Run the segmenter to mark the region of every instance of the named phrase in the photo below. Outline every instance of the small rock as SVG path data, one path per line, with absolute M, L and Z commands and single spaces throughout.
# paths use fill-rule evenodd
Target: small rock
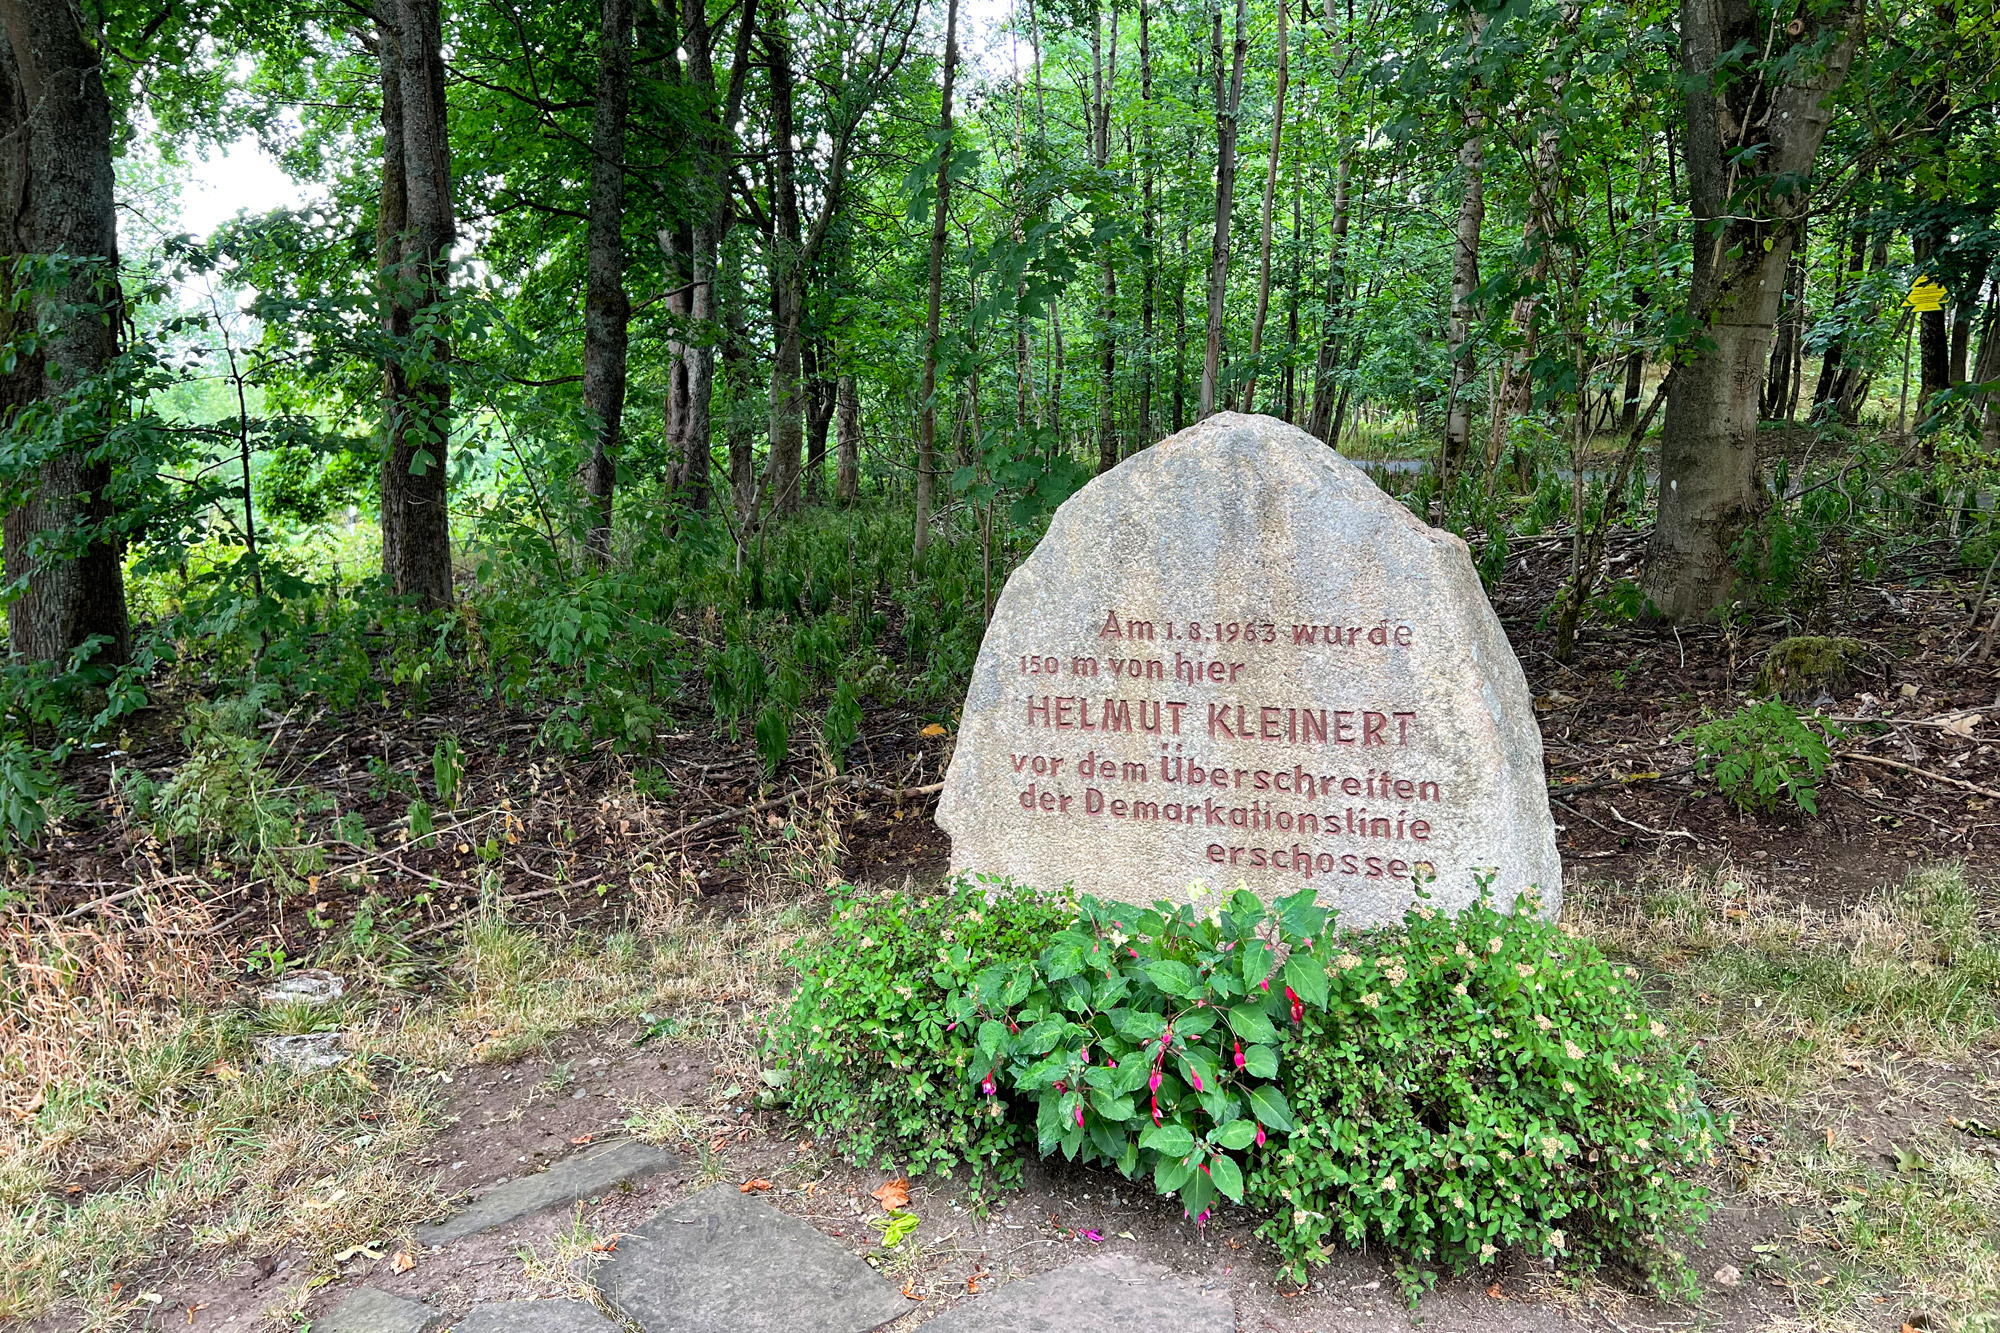
M 320 970 L 306 970 L 288 974 L 271 984 L 260 989 L 257 995 L 263 1004 L 292 1003 L 315 1005 L 328 1003 L 342 998 L 345 988 L 343 979 L 331 972 Z
M 343 1035 L 338 1031 L 265 1036 L 258 1039 L 257 1046 L 263 1063 L 281 1065 L 297 1071 L 314 1071 L 332 1068 L 349 1060 L 349 1052 L 344 1048 Z
M 1739 1286 L 1742 1281 L 1742 1275 L 1739 1269 L 1732 1265 L 1724 1265 L 1714 1273 L 1713 1280 L 1720 1286 L 1731 1288 Z

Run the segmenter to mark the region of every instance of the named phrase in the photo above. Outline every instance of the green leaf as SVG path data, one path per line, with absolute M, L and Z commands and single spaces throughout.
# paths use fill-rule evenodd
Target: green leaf
M 1033 983 L 1033 972 L 1029 966 L 1022 964 L 1017 966 L 1009 976 L 1000 994 L 1000 1004 L 1010 1007 L 1020 1003 L 1028 995 Z
M 1142 1043 L 1157 1038 L 1164 1031 L 1165 1021 L 1162 1015 L 1154 1012 L 1139 1010 L 1125 1010 L 1113 1015 L 1114 1025 L 1121 1034 L 1136 1042 Z
M 1171 960 L 1156 960 L 1146 964 L 1143 969 L 1147 977 L 1156 987 L 1170 995 L 1178 997 L 1192 996 L 1196 988 L 1194 972 L 1187 965 Z
M 1310 955 L 1294 954 L 1287 962 L 1284 975 L 1285 984 L 1308 1006 L 1323 1010 L 1328 1002 L 1328 982 L 1324 966 Z
M 1209 1173 L 1195 1170 L 1180 1191 L 1180 1198 L 1189 1218 L 1198 1217 L 1213 1202 L 1216 1191 Z
M 1196 1142 L 1192 1132 L 1175 1122 L 1165 1122 L 1146 1131 L 1140 1140 L 1140 1147 L 1160 1152 L 1164 1157 L 1179 1159 L 1186 1156 L 1193 1151 Z
M 1062 1018 L 1049 1018 L 1036 1023 L 1021 1032 L 1015 1039 L 1013 1050 L 1016 1055 L 1039 1056 L 1047 1053 L 1055 1048 L 1068 1024 Z
M 978 1029 L 977 1046 L 983 1058 L 989 1061 L 997 1055 L 1006 1045 L 1008 1035 L 1005 1026 L 996 1020 L 983 1020 Z
M 1289 1133 L 1293 1127 L 1291 1111 L 1281 1091 L 1268 1085 L 1249 1088 L 1248 1095 L 1252 1110 L 1258 1121 L 1268 1129 Z
M 1247 1041 L 1261 1043 L 1277 1041 L 1277 1033 L 1271 1022 L 1259 1008 L 1249 1004 L 1242 1004 L 1230 1010 L 1228 1016 L 1230 1027 L 1237 1035 Z
M 1278 1076 L 1279 1066 L 1279 1058 L 1275 1048 L 1267 1045 L 1253 1045 L 1245 1049 L 1245 1070 L 1250 1076 L 1260 1079 L 1273 1079 Z
M 1255 988 L 1272 972 L 1274 957 L 1269 947 L 1260 940 L 1246 945 L 1241 949 L 1240 974 L 1247 990 Z
M 1222 1126 L 1211 1135 L 1211 1140 L 1222 1147 L 1233 1150 L 1241 1150 L 1247 1148 L 1256 1140 L 1257 1124 L 1249 1119 L 1237 1119 Z
M 1162 1156 L 1155 1161 L 1154 1174 L 1156 1189 L 1162 1196 L 1170 1196 L 1196 1174 L 1194 1166 L 1182 1162 L 1179 1158 Z
M 1239 1168 L 1233 1159 L 1217 1153 L 1209 1159 L 1210 1177 L 1215 1187 L 1234 1202 L 1241 1203 L 1243 1196 L 1244 1182 Z

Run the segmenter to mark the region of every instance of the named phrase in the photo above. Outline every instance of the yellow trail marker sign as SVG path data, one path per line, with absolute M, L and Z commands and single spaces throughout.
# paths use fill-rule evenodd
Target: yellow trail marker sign
M 1922 277 L 1917 280 L 1906 297 L 1905 304 L 1918 312 L 1932 312 L 1942 310 L 1947 303 L 1949 294 L 1946 288 L 1929 277 Z

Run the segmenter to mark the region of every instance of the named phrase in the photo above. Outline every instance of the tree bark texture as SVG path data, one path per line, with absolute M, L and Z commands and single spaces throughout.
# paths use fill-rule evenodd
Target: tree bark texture
M 1808 203 L 1805 189 L 1770 189 L 1769 181 L 1795 183 L 1809 175 L 1829 123 L 1827 99 L 1846 73 L 1854 48 L 1857 5 L 1849 2 L 1819 17 L 1766 63 L 1767 79 L 1752 68 L 1718 69 L 1723 54 L 1738 49 L 1763 50 L 1769 26 L 1752 0 L 1683 0 L 1681 34 L 1686 93 L 1686 162 L 1696 231 L 1688 316 L 1704 337 L 1685 352 L 1669 396 L 1660 447 L 1661 484 L 1645 579 L 1648 595 L 1661 614 L 1676 622 L 1708 616 L 1728 599 L 1734 579 L 1729 549 L 1757 514 L 1761 495 L 1756 436 L 1759 395 L 1790 256 Z M 1762 179 L 1743 179 L 1744 163 L 1753 162 Z
M 834 498 L 838 505 L 852 505 L 858 500 L 859 469 L 859 451 L 861 439 L 861 420 L 859 394 L 855 378 L 851 373 L 843 373 L 836 383 L 836 472 Z
M 938 143 L 940 155 L 929 248 L 927 314 L 918 427 L 918 468 L 916 482 L 916 508 L 913 536 L 913 558 L 919 562 L 927 551 L 936 484 L 936 428 L 937 346 L 940 336 L 943 263 L 946 244 L 949 203 L 953 87 L 958 56 L 956 40 L 957 0 L 948 0 L 946 46 L 942 76 Z
M 1288 45 L 1285 2 L 1279 0 L 1277 28 L 1278 60 L 1273 108 L 1273 121 L 1261 209 L 1259 282 L 1250 349 L 1250 369 L 1243 396 L 1243 412 L 1255 412 L 1255 397 L 1271 288 L 1271 247 L 1276 185 L 1280 169 L 1285 108 L 1289 79 Z
M 65 255 L 72 261 L 49 289 L 35 293 L 30 309 L 7 317 L 37 320 L 43 332 L 37 350 L 0 379 L 0 416 L 9 416 L 37 401 L 71 396 L 105 370 L 116 354 L 122 307 L 116 282 L 117 236 L 112 164 L 112 115 L 98 51 L 79 11 L 61 0 L 4 0 L 0 7 L 7 38 L 0 60 L 0 168 L 7 192 L 0 206 L 4 263 L 29 255 Z M 9 653 L 31 661 L 61 662 L 92 637 L 103 636 L 95 660 L 120 665 L 130 658 L 130 632 L 124 596 L 120 542 L 109 529 L 116 514 L 107 494 L 113 470 L 87 414 L 107 409 L 85 403 L 81 435 L 39 463 L 30 492 L 1 522 L 6 580 L 27 577 L 25 591 L 8 607 Z M 1 279 L 11 286 L 21 276 L 10 264 Z
M 771 276 L 774 343 L 769 386 L 769 447 L 767 473 L 772 510 L 781 516 L 797 513 L 802 504 L 802 462 L 804 423 L 803 365 L 804 309 L 803 241 L 796 185 L 795 94 L 789 37 L 779 16 L 764 36 L 771 88 L 771 174 L 772 228 L 767 265 Z
M 1099 455 L 1097 472 L 1106 473 L 1118 463 L 1120 451 L 1115 429 L 1116 313 L 1116 264 L 1109 240 L 1099 247 L 1100 283 L 1098 350 L 1100 376 L 1097 430 Z M 1094 163 L 1099 176 L 1099 189 L 1106 188 L 1110 153 L 1110 115 L 1117 74 L 1117 12 L 1112 9 L 1107 68 L 1103 59 L 1103 13 L 1100 5 L 1093 28 L 1094 109 L 1092 130 Z
M 593 442 L 581 478 L 594 513 L 588 546 L 593 559 L 602 565 L 610 556 L 612 511 L 627 380 L 627 353 L 630 307 L 623 281 L 624 149 L 629 105 L 633 0 L 602 0 L 600 11 L 599 67 L 591 137 L 591 184 L 586 239 L 586 286 L 582 398 Z
M 393 367 L 385 377 L 386 436 L 382 474 L 383 571 L 394 592 L 429 610 L 450 605 L 453 600 L 447 482 L 447 448 L 451 424 L 450 352 L 446 327 L 450 250 L 456 238 L 447 132 L 447 113 L 439 11 L 435 0 L 393 0 L 394 62 L 384 43 L 384 206 L 391 204 L 388 179 L 392 153 L 401 158 L 403 224 L 393 231 L 395 302 L 405 308 L 389 317 L 400 326 Z M 393 62 L 400 145 L 390 147 L 389 67 Z M 378 222 L 378 243 L 386 225 Z
M 1222 57 L 1222 11 L 1219 5 L 1212 13 L 1211 52 L 1217 145 L 1215 210 L 1208 277 L 1206 342 L 1197 420 L 1206 419 L 1217 409 L 1230 250 L 1230 230 L 1236 169 L 1236 148 L 1244 69 L 1248 51 L 1247 0 L 1236 0 L 1231 71 L 1225 87 Z
M 1472 425 L 1471 388 L 1478 369 L 1471 335 L 1475 319 L 1474 296 L 1480 281 L 1479 255 L 1485 211 L 1484 184 L 1485 148 L 1485 121 L 1477 106 L 1478 86 L 1476 79 L 1467 89 L 1458 162 L 1461 180 L 1461 200 L 1454 234 L 1453 271 L 1447 341 L 1451 364 L 1439 482 L 1439 505 L 1443 506 L 1450 479 L 1463 470 L 1468 455 Z M 1476 49 L 1484 34 L 1487 18 L 1482 14 L 1473 15 L 1470 46 Z

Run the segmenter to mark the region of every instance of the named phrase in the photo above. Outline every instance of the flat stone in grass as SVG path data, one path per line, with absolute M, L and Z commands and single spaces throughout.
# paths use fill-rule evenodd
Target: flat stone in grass
M 1270 416 L 1220 413 L 1131 457 L 1062 504 L 1036 550 L 1006 581 L 974 666 L 936 820 L 952 836 L 951 868 L 1126 901 L 1189 900 L 1193 882 L 1227 894 L 1241 884 L 1265 900 L 1309 889 L 1349 927 L 1400 921 L 1424 878 L 1438 907 L 1454 911 L 1475 900 L 1484 876 L 1503 909 L 1532 887 L 1550 913 L 1560 904 L 1561 869 L 1546 791 L 1541 738 L 1525 678 L 1461 539 L 1430 527 L 1317 439 Z
M 459 1213 L 436 1224 L 418 1229 L 415 1238 L 422 1245 L 441 1246 L 552 1206 L 565 1205 L 670 1167 L 676 1161 L 670 1153 L 627 1139 L 558 1162 L 545 1171 L 511 1180 L 479 1197 Z
M 646 1221 L 639 1231 L 622 1236 L 612 1257 L 598 1272 L 598 1286 L 611 1303 L 648 1333 L 866 1333 L 903 1314 L 911 1306 L 900 1293 L 852 1252 L 807 1224 L 724 1184 L 696 1194 Z
M 1234 1333 L 1236 1323 L 1233 1302 L 1225 1295 L 1204 1290 L 1198 1280 L 1129 1256 L 1105 1255 L 1015 1282 L 965 1302 L 924 1326 L 925 1333 L 1129 1333 L 1133 1330 L 1160 1329 L 1181 1333 Z
M 618 1326 L 591 1304 L 572 1300 L 522 1300 L 486 1304 L 473 1307 L 466 1316 L 453 1324 L 451 1333 L 619 1333 Z
M 352 1292 L 330 1311 L 312 1322 L 313 1333 L 426 1333 L 444 1323 L 445 1313 L 428 1306 L 369 1287 L 361 1287 Z

